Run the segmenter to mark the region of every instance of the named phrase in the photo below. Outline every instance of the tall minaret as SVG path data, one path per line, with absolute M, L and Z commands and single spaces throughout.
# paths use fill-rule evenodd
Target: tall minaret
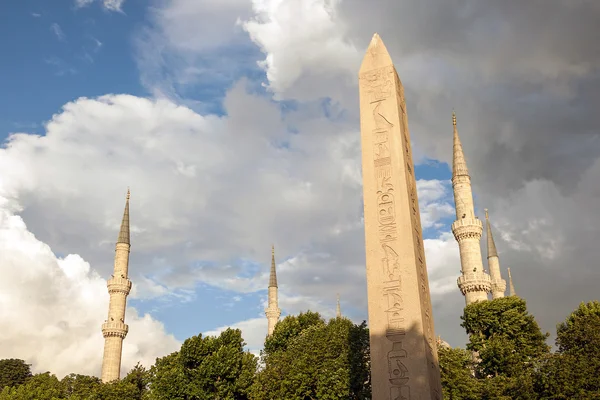
M 281 312 L 278 306 L 278 290 L 276 272 L 276 267 L 274 253 L 274 246 L 272 246 L 272 258 L 270 274 L 270 278 L 268 290 L 268 307 L 264 310 L 268 321 L 268 336 L 272 335 L 276 324 L 278 322 Z
M 337 296 L 337 301 L 336 312 L 336 316 L 337 318 L 341 318 L 342 317 L 341 310 L 340 301 L 340 297 L 338 293 Z
M 128 332 L 128 326 L 124 323 L 126 304 L 126 299 L 131 289 L 132 284 L 128 277 L 128 267 L 130 248 L 129 213 L 129 203 L 130 193 L 128 189 L 123 218 L 116 246 L 116 251 L 114 265 L 114 273 L 108 281 L 107 285 L 110 298 L 109 304 L 108 319 L 102 326 L 102 331 L 105 341 L 102 369 L 102 382 L 108 382 L 120 379 L 120 373 L 122 349 L 123 341 Z
M 510 268 L 508 268 L 509 286 L 509 296 L 517 296 L 516 293 L 512 279 Z
M 457 220 L 453 223 L 451 229 L 459 246 L 462 274 L 457 281 L 459 287 L 465 298 L 467 305 L 477 301 L 489 300 L 487 295 L 491 290 L 491 278 L 483 269 L 483 265 L 480 244 L 483 229 L 482 222 L 475 216 L 471 182 L 457 128 L 455 115 L 453 111 L 453 168 L 452 183 L 454 194 Z
M 501 298 L 505 296 L 506 285 L 506 281 L 502 279 L 500 269 L 499 259 L 492 233 L 491 225 L 489 219 L 488 210 L 485 209 L 487 245 L 487 253 L 489 272 L 491 277 L 492 289 L 492 299 Z

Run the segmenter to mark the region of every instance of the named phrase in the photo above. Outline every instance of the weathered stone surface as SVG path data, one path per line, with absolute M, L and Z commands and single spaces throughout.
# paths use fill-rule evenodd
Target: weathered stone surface
M 369 321 L 371 352 L 372 398 L 376 400 L 423 399 L 441 399 L 441 388 L 427 271 L 424 253 L 420 217 L 403 88 L 388 52 L 380 37 L 375 34 L 368 48 L 359 72 L 364 210 Z

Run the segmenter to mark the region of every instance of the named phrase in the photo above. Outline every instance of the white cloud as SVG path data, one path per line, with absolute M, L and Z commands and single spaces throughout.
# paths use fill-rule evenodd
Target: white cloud
M 122 12 L 122 6 L 125 0 L 98 0 L 102 2 L 102 6 L 106 9 L 110 11 Z M 96 0 L 75 0 L 75 7 L 80 8 L 85 7 L 90 5 Z
M 64 41 L 66 40 L 66 36 L 63 31 L 59 24 L 55 23 L 52 23 L 50 27 L 50 29 L 56 36 L 60 41 Z
M 21 358 L 32 364 L 34 372 L 43 372 L 49 370 L 61 377 L 69 373 L 79 373 L 99 376 L 104 342 L 100 329 L 108 309 L 108 296 L 105 280 L 78 255 L 69 255 L 63 258 L 57 258 L 49 247 L 40 241 L 29 231 L 20 217 L 11 213 L 7 200 L 0 197 L 0 273 L 4 277 L 0 282 L 0 324 L 4 327 L 0 333 L 0 351 L 4 358 Z M 139 316 L 134 308 L 127 308 L 126 321 L 130 328 L 123 350 L 122 373 L 127 373 L 138 361 L 147 366 L 151 366 L 156 358 L 176 349 L 180 345 L 174 337 L 166 333 L 162 324 L 147 315 Z
M 340 0 L 294 0 L 290 1 L 280 0 L 252 0 L 255 17 L 242 23 L 252 39 L 267 56 L 259 64 L 266 72 L 269 87 L 277 97 L 287 91 L 305 74 L 317 74 L 326 79 L 331 79 L 344 72 L 349 73 L 347 83 L 354 78 L 360 61 L 360 54 L 355 47 L 347 42 L 344 38 L 347 30 L 343 22 L 337 19 L 337 10 Z M 311 84 L 311 98 L 317 98 L 321 96 L 331 96 L 331 92 L 323 93 Z M 331 85 L 327 85 L 326 89 L 331 90 Z M 314 83 L 315 77 L 311 76 Z
M 266 318 L 259 317 L 241 321 L 231 325 L 218 327 L 213 330 L 202 333 L 204 337 L 209 336 L 218 336 L 220 333 L 229 328 L 234 329 L 240 329 L 242 332 L 242 336 L 246 343 L 246 349 L 258 357 L 260 355 L 260 351 L 263 347 L 265 339 L 267 335 L 268 327 Z

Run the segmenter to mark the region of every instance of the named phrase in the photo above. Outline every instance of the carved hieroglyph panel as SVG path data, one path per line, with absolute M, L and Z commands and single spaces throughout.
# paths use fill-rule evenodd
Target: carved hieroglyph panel
M 410 399 L 410 373 L 406 365 L 409 354 L 403 347 L 406 332 L 402 284 L 401 267 L 398 253 L 394 247 L 398 238 L 396 206 L 394 188 L 392 181 L 391 152 L 390 134 L 394 125 L 386 116 L 382 110 L 382 104 L 397 92 L 394 89 L 394 68 L 389 66 L 362 74 L 360 81 L 369 98 L 375 128 L 372 132 L 373 142 L 373 163 L 376 183 L 377 225 L 378 237 L 382 255 L 381 265 L 384 278 L 382 300 L 386 306 L 386 338 L 392 343 L 392 349 L 387 353 L 388 369 L 388 379 L 390 386 L 390 400 Z

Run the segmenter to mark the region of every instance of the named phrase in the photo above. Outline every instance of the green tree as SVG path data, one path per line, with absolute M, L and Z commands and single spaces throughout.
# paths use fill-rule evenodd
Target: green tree
M 15 387 L 5 387 L 0 394 L 0 400 L 53 400 L 64 399 L 63 392 L 63 386 L 59 380 L 53 375 L 48 372 L 34 375 L 23 384 Z
M 481 399 L 481 390 L 479 382 L 473 375 L 474 366 L 472 353 L 466 350 L 458 348 L 438 347 L 438 354 L 443 394 L 443 398 L 447 400 L 477 400 Z
M 587 399 L 600 398 L 600 302 L 594 301 L 586 304 L 581 303 L 578 308 L 571 313 L 564 322 L 557 325 L 557 333 L 556 344 L 558 348 L 557 353 L 547 358 L 538 375 L 537 388 L 541 399 Z
M 369 362 L 369 334 L 364 322 L 360 325 L 355 325 L 346 318 L 331 319 L 327 324 L 319 322 L 323 319 L 316 313 L 311 313 L 311 323 L 304 329 L 295 329 L 302 324 L 293 321 L 301 317 L 286 317 L 287 323 L 277 326 L 275 330 L 286 340 L 284 345 L 263 355 L 264 367 L 258 374 L 250 397 L 257 400 L 278 399 L 294 400 L 315 399 L 325 400 L 334 399 L 370 399 Z M 273 343 L 281 343 L 273 332 Z M 290 335 L 290 330 L 295 335 Z
M 546 340 L 549 334 L 543 334 L 533 316 L 528 313 L 525 301 L 517 297 L 506 297 L 490 301 L 478 302 L 468 305 L 464 311 L 462 326 L 466 329 L 469 339 L 467 349 L 476 353 L 478 360 L 475 367 L 476 376 L 482 379 L 482 398 L 497 399 L 505 398 L 510 399 L 527 399 L 534 398 L 533 375 L 540 362 L 548 355 L 549 349 Z
M 0 362 L 0 392 L 5 387 L 12 387 L 20 385 L 26 382 L 32 375 L 29 364 L 22 360 L 18 359 L 2 359 Z
M 157 360 L 155 365 L 151 368 L 149 377 L 150 387 L 149 399 L 160 400 L 164 399 L 175 400 L 240 400 L 247 399 L 249 389 L 252 384 L 257 366 L 257 361 L 255 356 L 243 350 L 244 343 L 240 330 L 227 329 L 217 337 L 203 337 L 199 335 L 186 340 L 179 351 Z
M 71 374 L 64 377 L 61 381 L 61 390 L 63 398 L 75 400 L 89 399 L 91 394 L 95 393 L 102 384 L 99 378 L 83 375 L 75 374 Z
M 280 350 L 285 350 L 290 342 L 304 331 L 313 326 L 325 326 L 325 320 L 316 312 L 307 311 L 296 316 L 287 316 L 281 321 L 276 324 L 273 334 L 266 339 L 263 352 L 265 356 L 272 354 Z

